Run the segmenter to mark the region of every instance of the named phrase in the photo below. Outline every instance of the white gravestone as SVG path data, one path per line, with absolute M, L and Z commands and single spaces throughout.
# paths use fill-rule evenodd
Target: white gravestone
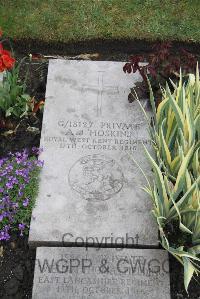
M 44 150 L 40 158 L 44 160 L 44 167 L 41 174 L 40 188 L 32 219 L 29 239 L 30 245 L 61 245 L 62 241 L 82 244 L 86 239 L 90 245 L 99 243 L 113 245 L 126 241 L 131 245 L 158 246 L 158 236 L 156 224 L 150 213 L 151 209 L 151 201 L 141 188 L 146 182 L 140 171 L 132 159 L 132 157 L 139 163 L 147 175 L 151 174 L 150 166 L 144 154 L 143 144 L 150 148 L 150 142 L 147 130 L 147 125 L 142 111 L 137 102 L 130 104 L 127 99 L 131 87 L 137 82 L 142 80 L 138 72 L 133 76 L 124 74 L 122 68 L 124 63 L 119 62 L 66 61 L 60 60 L 51 60 L 49 66 L 46 95 L 46 99 L 41 140 L 41 146 Z M 146 101 L 141 103 L 146 107 Z

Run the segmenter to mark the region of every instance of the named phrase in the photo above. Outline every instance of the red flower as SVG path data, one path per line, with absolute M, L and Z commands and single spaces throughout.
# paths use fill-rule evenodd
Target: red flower
M 2 56 L 1 54 L 1 60 L 3 61 L 3 65 L 4 64 L 6 69 L 11 69 L 13 66 L 15 62 L 15 59 L 11 57 L 11 56 L 7 54 L 3 54 Z
M 15 61 L 16 60 L 12 57 L 10 52 L 6 50 L 4 50 L 2 45 L 0 42 L 0 72 L 2 72 L 7 69 L 7 70 L 11 69 L 14 65 Z
M 3 72 L 4 70 L 4 66 L 2 60 L 0 58 L 0 72 Z

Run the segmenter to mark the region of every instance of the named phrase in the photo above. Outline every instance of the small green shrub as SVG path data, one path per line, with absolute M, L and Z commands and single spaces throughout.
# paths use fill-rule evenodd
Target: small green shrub
M 21 63 L 19 63 L 14 66 L 11 71 L 6 71 L 2 83 L 0 83 L 0 109 L 3 114 L 5 117 L 12 116 L 16 118 L 21 118 L 26 115 L 31 108 L 30 106 L 31 104 L 31 97 L 26 92 L 26 86 L 25 82 L 22 83 L 19 77 L 19 72 Z
M 178 85 L 171 82 L 174 89 L 172 93 L 167 83 L 166 89 L 162 89 L 162 100 L 158 107 L 156 108 L 151 87 L 149 82 L 150 92 L 150 98 L 153 110 L 153 120 L 150 121 L 146 114 L 149 124 L 149 128 L 156 156 L 154 160 L 145 148 L 145 151 L 153 169 L 154 175 L 154 180 L 153 185 L 147 180 L 148 186 L 143 189 L 150 195 L 153 203 L 153 214 L 158 224 L 162 246 L 180 261 L 184 267 L 184 282 L 186 291 L 193 274 L 200 274 L 200 173 L 200 86 L 198 66 L 197 66 L 196 76 L 190 73 L 187 84 L 182 82 L 182 75 L 180 72 L 180 80 Z M 177 223 L 179 236 L 176 236 L 177 241 L 170 242 L 168 231 L 168 226 L 174 226 L 175 231 Z

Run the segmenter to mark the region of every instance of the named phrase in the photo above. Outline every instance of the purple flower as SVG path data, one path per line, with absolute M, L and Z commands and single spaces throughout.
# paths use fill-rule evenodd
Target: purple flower
M 24 192 L 22 191 L 25 187 L 25 184 L 21 184 L 19 187 L 18 196 L 21 197 L 23 196 Z
M 8 182 L 6 184 L 7 189 L 12 189 L 14 184 L 18 184 L 18 181 L 15 177 L 11 176 L 8 178 Z
M 0 166 L 1 168 L 4 163 L 4 159 L 0 159 Z
M 29 203 L 29 199 L 27 197 L 23 202 L 23 206 L 26 207 L 27 207 Z
M 14 219 L 12 213 L 11 212 L 7 212 L 6 215 L 9 219 L 9 222 L 12 223 Z
M 0 161 L 0 167 L 2 167 L 4 163 L 9 159 L 7 158 L 1 158 Z
M 38 167 L 43 167 L 44 163 L 44 161 L 40 160 L 38 160 L 35 162 Z
M 2 177 L 7 175 L 7 171 L 6 170 L 2 170 L 4 171 L 0 172 L 0 176 Z
M 16 175 L 23 176 L 23 174 L 24 170 L 22 169 L 18 169 L 15 171 Z
M 22 168 L 24 169 L 19 169 L 15 171 L 16 175 L 23 176 L 21 177 L 27 178 L 27 177 L 29 174 L 29 169 Z
M 27 185 L 30 181 L 30 179 L 26 177 L 25 179 L 24 177 L 24 181 L 26 182 Z
M 41 148 L 33 147 L 32 149 L 32 153 L 36 155 L 40 155 L 43 151 L 43 148 Z
M 18 192 L 18 196 L 21 197 L 23 196 L 23 191 L 19 190 Z
M 22 151 L 24 152 L 16 152 L 15 155 L 15 159 L 18 165 L 19 164 L 23 162 L 28 158 L 28 154 L 27 150 Z
M 7 182 L 6 185 L 7 189 L 12 189 L 13 187 L 13 183 L 11 182 Z
M 0 231 L 0 241 L 3 240 L 7 241 L 11 238 L 10 237 L 9 233 L 4 231 Z
M 0 193 L 3 193 L 4 192 L 4 188 L 0 187 Z
M 2 202 L 5 204 L 9 205 L 10 204 L 10 200 L 9 196 L 6 196 L 2 198 Z
M 13 177 L 12 180 L 13 185 L 14 184 L 18 184 L 18 182 L 17 178 Z
M 8 232 L 10 228 L 10 225 L 5 225 L 4 227 L 0 232 L 0 240 L 3 240 L 8 241 L 10 238 L 10 236 Z
M 20 223 L 19 225 L 19 229 L 22 230 L 24 230 L 25 226 L 23 223 Z
M 20 225 L 19 223 L 19 227 L 18 225 L 20 232 L 20 236 L 23 236 L 23 232 L 25 228 L 25 226 L 22 222 Z
M 5 168 L 7 172 L 11 172 L 13 170 L 13 166 L 11 165 L 7 165 L 9 166 L 5 166 L 7 167 Z
M 15 209 L 18 208 L 19 204 L 17 203 L 12 203 L 12 207 Z

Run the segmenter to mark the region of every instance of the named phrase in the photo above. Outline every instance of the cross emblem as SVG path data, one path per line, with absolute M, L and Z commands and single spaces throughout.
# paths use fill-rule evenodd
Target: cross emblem
M 112 94 L 118 94 L 119 92 L 119 88 L 117 87 L 104 84 L 104 80 L 103 75 L 104 71 L 98 71 L 98 81 L 97 85 L 91 85 L 87 84 L 82 86 L 82 89 L 83 91 L 88 89 L 89 90 L 94 91 L 92 92 L 97 92 L 97 96 L 96 107 L 97 117 L 102 116 L 103 98 L 103 94 L 104 92 L 108 92 Z

